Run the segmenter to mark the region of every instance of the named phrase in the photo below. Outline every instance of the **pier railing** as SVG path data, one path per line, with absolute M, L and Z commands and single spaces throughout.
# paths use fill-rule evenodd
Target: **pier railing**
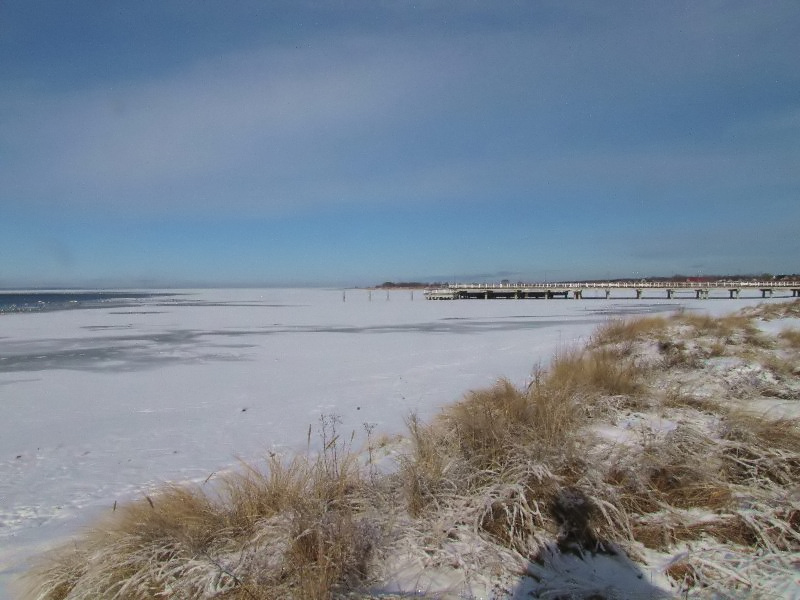
M 630 289 L 645 289 L 649 288 L 662 289 L 689 289 L 712 288 L 728 289 L 739 288 L 793 288 L 800 287 L 800 281 L 752 281 L 716 280 L 714 281 L 668 281 L 660 282 L 646 281 L 574 282 L 485 283 L 451 283 L 443 284 L 435 289 L 473 289 L 477 290 L 533 288 L 538 289 L 611 289 L 617 288 Z
M 728 291 L 730 298 L 738 298 L 742 289 L 755 289 L 761 292 L 762 297 L 772 296 L 775 289 L 790 289 L 793 297 L 800 297 L 800 281 L 792 280 L 774 280 L 770 281 L 744 280 L 678 281 L 628 281 L 557 282 L 501 283 L 448 283 L 425 291 L 426 299 L 497 298 L 547 298 L 560 297 L 567 298 L 570 294 L 577 299 L 581 299 L 586 290 L 604 290 L 606 298 L 610 297 L 611 290 L 629 289 L 636 291 L 636 298 L 642 298 L 645 290 L 665 290 L 668 299 L 672 299 L 678 291 L 693 291 L 698 299 L 709 297 L 709 292 L 714 289 L 723 289 Z

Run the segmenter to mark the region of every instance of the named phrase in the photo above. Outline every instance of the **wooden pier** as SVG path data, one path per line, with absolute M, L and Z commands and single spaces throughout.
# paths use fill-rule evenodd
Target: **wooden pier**
M 615 281 L 609 282 L 520 283 L 482 284 L 478 283 L 464 284 L 448 284 L 441 287 L 428 289 L 424 293 L 425 298 L 429 300 L 484 299 L 540 299 L 567 298 L 582 299 L 587 291 L 599 290 L 607 299 L 611 297 L 612 291 L 633 290 L 637 299 L 644 298 L 647 291 L 659 291 L 664 293 L 667 299 L 673 299 L 679 293 L 693 294 L 696 299 L 707 299 L 711 290 L 727 290 L 730 299 L 738 298 L 742 290 L 758 290 L 763 298 L 772 297 L 776 290 L 790 290 L 792 297 L 800 297 L 800 281 L 711 281 L 705 282 L 687 281 L 683 282 Z

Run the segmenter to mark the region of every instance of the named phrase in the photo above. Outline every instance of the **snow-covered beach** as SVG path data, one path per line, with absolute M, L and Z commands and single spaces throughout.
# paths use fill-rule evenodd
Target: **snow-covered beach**
M 525 385 L 535 365 L 548 361 L 557 348 L 585 342 L 592 330 L 611 316 L 672 311 L 682 308 L 720 315 L 763 300 L 759 297 L 730 299 L 625 299 L 424 302 L 419 291 L 265 290 L 176 291 L 174 295 L 144 298 L 127 305 L 0 315 L 0 597 L 10 594 L 10 583 L 28 558 L 75 532 L 94 516 L 165 481 L 202 481 L 214 472 L 235 465 L 238 458 L 254 462 L 271 450 L 305 451 L 309 426 L 316 427 L 321 416 L 336 414 L 341 420 L 341 429 L 363 439 L 366 424 L 383 434 L 404 432 L 404 419 L 413 411 L 425 420 L 469 389 L 487 386 L 500 377 Z

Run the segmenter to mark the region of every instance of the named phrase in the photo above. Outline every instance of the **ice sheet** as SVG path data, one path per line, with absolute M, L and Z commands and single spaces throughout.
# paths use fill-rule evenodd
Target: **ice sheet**
M 164 481 L 204 480 L 211 473 L 235 464 L 238 457 L 255 463 L 269 450 L 305 451 L 309 426 L 316 430 L 321 415 L 338 415 L 341 431 L 363 442 L 366 422 L 382 433 L 403 432 L 405 417 L 415 411 L 425 420 L 469 389 L 488 385 L 501 376 L 524 385 L 536 364 L 545 364 L 556 348 L 583 343 L 596 325 L 614 315 L 650 313 L 684 308 L 719 314 L 762 301 L 758 298 L 733 300 L 641 299 L 424 301 L 420 291 L 265 290 L 181 290 L 179 296 L 144 298 L 128 306 L 0 315 L 0 598 L 7 597 L 10 578 L 22 571 L 29 556 L 77 531 L 95 515 Z

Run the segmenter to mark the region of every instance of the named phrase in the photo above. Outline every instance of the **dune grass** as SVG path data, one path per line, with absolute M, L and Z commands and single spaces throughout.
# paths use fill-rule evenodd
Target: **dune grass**
M 687 369 L 703 370 L 703 361 L 715 354 L 707 340 L 724 347 L 724 353 L 750 359 L 770 353 L 768 345 L 753 345 L 755 311 L 720 319 L 688 314 L 607 323 L 598 329 L 586 348 L 560 349 L 546 369 L 536 369 L 529 385 L 519 388 L 503 378 L 487 389 L 471 391 L 427 424 L 413 415 L 407 420 L 409 450 L 400 458 L 397 471 L 378 476 L 366 461 L 337 433 L 335 416 L 323 419 L 319 430 L 322 452 L 291 458 L 272 456 L 264 470 L 245 464 L 200 486 L 167 485 L 154 494 L 116 509 L 74 542 L 44 557 L 28 575 L 31 600 L 118 598 L 326 599 L 367 597 L 365 590 L 380 579 L 382 561 L 401 552 L 416 554 L 422 562 L 453 563 L 452 544 L 479 545 L 481 556 L 496 555 L 492 569 L 535 559 L 554 542 L 564 551 L 623 551 L 636 558 L 644 547 L 672 554 L 690 545 L 707 549 L 670 562 L 665 572 L 684 594 L 708 586 L 734 597 L 746 589 L 740 578 L 731 576 L 726 557 L 761 556 L 759 560 L 800 550 L 800 501 L 790 496 L 800 483 L 800 424 L 794 419 L 776 419 L 736 408 L 732 399 L 700 396 L 682 382 Z M 595 426 L 608 427 L 644 410 L 676 425 L 661 432 L 642 426 L 640 437 L 626 442 L 611 442 L 595 434 Z M 639 358 L 648 349 L 664 358 L 656 366 Z M 734 550 L 723 556 L 712 551 L 723 546 Z M 795 343 L 781 333 L 783 344 Z
M 757 330 L 750 317 L 740 314 L 736 314 L 720 317 L 714 317 L 704 314 L 681 312 L 672 317 L 673 322 L 689 327 L 693 330 L 693 336 L 705 336 L 723 339 L 728 338 L 737 334 L 751 335 L 755 334 Z
M 320 457 L 302 456 L 287 462 L 273 456 L 266 472 L 244 464 L 242 471 L 222 475 L 208 487 L 168 485 L 157 493 L 120 508 L 85 533 L 80 542 L 61 549 L 44 559 L 29 575 L 32 584 L 29 597 L 47 599 L 86 598 L 152 598 L 164 596 L 178 598 L 328 598 L 338 585 L 351 586 L 366 576 L 366 565 L 380 532 L 374 517 L 375 496 L 366 497 L 363 474 L 355 455 L 343 449 L 337 438 L 332 438 Z
M 796 350 L 800 348 L 800 330 L 793 328 L 788 328 L 781 331 L 778 337 L 783 341 L 791 348 Z
M 591 338 L 590 346 L 596 347 L 621 344 L 653 337 L 661 333 L 666 329 L 668 321 L 663 317 L 645 317 L 634 319 L 612 319 L 597 328 Z
M 785 318 L 800 318 L 800 301 L 794 300 L 790 302 L 766 303 L 759 304 L 758 306 L 740 311 L 741 314 L 748 316 L 754 316 L 766 320 L 771 320 Z
M 614 348 L 602 347 L 589 350 L 578 350 L 559 353 L 552 362 L 547 379 L 547 388 L 571 395 L 591 396 L 596 394 L 634 396 L 643 390 L 643 380 L 646 376 L 645 370 L 637 364 L 634 358 L 619 354 Z

